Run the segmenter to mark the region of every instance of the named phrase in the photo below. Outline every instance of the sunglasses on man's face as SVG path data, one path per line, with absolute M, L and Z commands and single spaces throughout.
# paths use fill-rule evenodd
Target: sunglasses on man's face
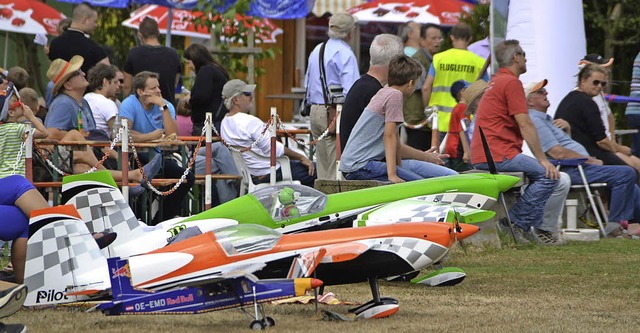
M 243 95 L 251 97 L 249 96 L 252 96 L 252 92 L 242 92 Z
M 608 81 L 593 80 L 592 83 L 594 86 L 598 86 L 599 85 L 604 88 L 605 86 L 606 88 L 607 82 Z

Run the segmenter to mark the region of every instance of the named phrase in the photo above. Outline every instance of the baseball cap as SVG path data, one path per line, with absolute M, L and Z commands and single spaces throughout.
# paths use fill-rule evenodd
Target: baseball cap
M 586 62 L 596 64 L 604 67 L 608 67 L 612 65 L 613 63 L 613 58 L 606 59 L 600 55 L 595 53 L 592 53 L 587 55 L 581 60 L 581 64 L 582 63 Z
M 470 83 L 464 80 L 458 80 L 453 83 L 450 88 L 450 92 L 453 97 L 457 100 L 457 97 L 461 90 L 468 87 Z
M 355 19 L 349 14 L 345 12 L 339 12 L 333 15 L 332 15 L 329 21 L 329 29 L 339 32 L 349 32 L 354 28 L 355 24 Z
M 548 81 L 547 79 L 543 79 L 542 81 L 536 82 L 530 82 L 523 84 L 524 91 L 526 96 L 541 89 L 547 85 Z
M 222 97 L 226 99 L 243 92 L 253 92 L 256 86 L 255 84 L 248 84 L 241 80 L 237 79 L 229 80 L 223 87 L 222 92 Z

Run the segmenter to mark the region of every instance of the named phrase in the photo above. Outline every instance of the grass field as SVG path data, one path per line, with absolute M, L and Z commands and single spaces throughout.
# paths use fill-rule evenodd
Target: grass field
M 267 330 L 274 332 L 423 332 L 446 331 L 481 332 L 636 332 L 640 330 L 640 242 L 632 240 L 607 239 L 597 242 L 573 243 L 560 247 L 528 247 L 497 249 L 470 249 L 468 255 L 457 249 L 447 265 L 461 267 L 467 272 L 467 279 L 457 286 L 435 288 L 405 283 L 381 283 L 381 294 L 400 300 L 400 311 L 388 319 L 341 322 L 318 321 L 314 318 L 314 305 L 266 305 L 267 314 L 276 320 L 276 326 Z M 31 332 L 181 332 L 215 332 L 248 331 L 248 319 L 236 309 L 200 315 L 138 316 L 107 317 L 99 313 L 84 313 L 83 309 L 62 307 L 57 309 L 21 310 L 13 316 L 5 319 L 7 323 L 25 323 Z M 353 302 L 365 302 L 371 298 L 367 283 L 353 285 L 326 287 L 341 300 Z M 324 309 L 346 314 L 349 307 L 320 305 Z

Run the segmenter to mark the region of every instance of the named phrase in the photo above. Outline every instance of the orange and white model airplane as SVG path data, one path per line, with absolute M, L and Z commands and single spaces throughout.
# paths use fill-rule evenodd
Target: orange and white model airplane
M 473 235 L 479 227 L 466 224 L 420 222 L 322 231 L 284 235 L 277 231 L 260 225 L 245 224 L 231 226 L 207 232 L 184 239 L 180 239 L 160 249 L 126 258 L 126 269 L 132 288 L 159 292 L 210 283 L 242 274 L 252 274 L 261 279 L 286 278 L 290 279 L 312 277 L 322 280 L 325 286 L 369 281 L 374 299 L 350 311 L 363 318 L 390 316 L 400 308 L 396 299 L 380 297 L 377 279 L 401 275 L 419 270 L 441 260 L 455 242 Z M 96 250 L 87 254 L 86 245 L 94 240 L 74 241 L 74 236 L 64 236 L 64 229 L 54 223 L 51 227 L 39 230 L 35 227 L 52 218 L 42 213 L 30 222 L 34 232 L 29 239 L 26 283 L 29 287 L 28 304 L 54 303 L 65 297 L 69 299 L 101 290 L 108 290 L 110 275 L 105 258 Z M 78 219 L 75 234 L 89 231 Z M 63 253 L 69 256 L 67 260 L 51 259 Z M 43 302 L 49 300 L 45 294 L 52 295 L 51 302 Z M 177 238 L 186 237 L 186 233 L 180 233 Z

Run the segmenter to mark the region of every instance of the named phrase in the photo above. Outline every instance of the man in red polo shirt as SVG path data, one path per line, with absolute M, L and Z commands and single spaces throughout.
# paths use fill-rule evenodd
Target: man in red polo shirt
M 515 227 L 514 230 L 518 241 L 524 243 L 532 242 L 541 243 L 535 233 L 537 228 L 542 224 L 545 204 L 554 190 L 559 174 L 555 167 L 549 162 L 540 147 L 537 132 L 529 116 L 522 83 L 517 77 L 526 72 L 526 57 L 517 40 L 507 40 L 496 45 L 495 53 L 499 68 L 498 72 L 493 76 L 478 106 L 473 137 L 470 148 L 472 164 L 479 169 L 488 169 L 487 161 L 478 128 L 483 130 L 498 171 L 511 171 L 522 172 L 530 179 L 530 184 L 509 211 L 509 216 Z M 536 159 L 524 155 L 521 150 L 523 138 L 527 143 Z M 498 223 L 499 230 L 506 231 L 509 227 L 507 219 L 503 218 Z

